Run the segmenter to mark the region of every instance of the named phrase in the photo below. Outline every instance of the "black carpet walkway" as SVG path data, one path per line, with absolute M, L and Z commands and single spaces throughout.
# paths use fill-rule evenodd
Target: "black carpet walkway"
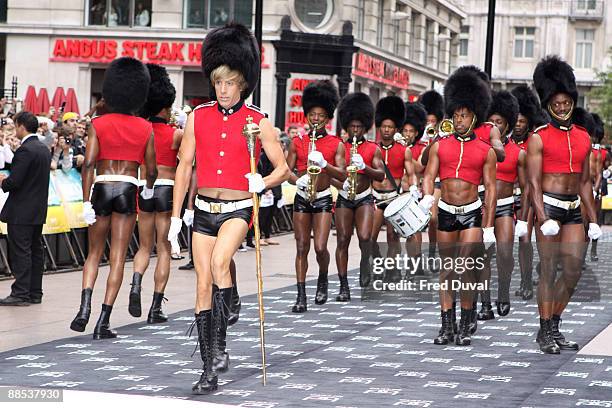
M 293 287 L 271 291 L 265 295 L 268 385 L 263 388 L 260 376 L 259 323 L 255 296 L 244 297 L 240 321 L 230 329 L 231 370 L 220 376 L 220 389 L 213 395 L 198 397 L 190 395 L 191 384 L 200 377 L 199 354 L 190 357 L 196 338 L 184 336 L 193 316 L 192 310 L 174 314 L 167 324 L 151 325 L 140 323 L 119 328 L 120 339 L 93 342 L 90 336 L 74 337 L 0 354 L 0 385 L 19 385 L 184 398 L 246 406 L 277 407 L 389 406 L 452 407 L 562 407 L 612 404 L 612 357 L 582 356 L 570 351 L 553 357 L 541 354 L 534 340 L 538 326 L 537 305 L 532 301 L 519 301 L 512 295 L 512 311 L 509 316 L 481 323 L 470 347 L 436 346 L 431 343 L 439 328 L 439 309 L 436 301 L 407 302 L 394 299 L 380 303 L 360 301 L 355 281 L 351 281 L 353 301 L 343 305 L 334 301 L 337 288 L 335 279 L 330 285 L 330 301 L 321 307 L 313 305 L 314 282 L 308 287 L 309 312 L 300 316 L 289 312 L 295 298 Z M 567 337 L 584 345 L 612 321 L 612 279 L 609 259 L 603 259 L 589 271 L 577 293 L 601 292 L 601 301 L 569 304 L 562 328 Z M 511 294 L 519 283 L 515 278 Z M 604 255 L 612 260 L 612 252 Z

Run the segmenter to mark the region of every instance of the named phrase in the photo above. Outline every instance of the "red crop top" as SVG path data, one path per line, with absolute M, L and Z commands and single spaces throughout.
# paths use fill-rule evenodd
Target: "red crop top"
M 154 143 L 155 145 L 156 161 L 158 165 L 173 167 L 177 166 L 178 149 L 174 150 L 172 147 L 174 140 L 174 134 L 176 130 L 175 128 L 163 122 L 153 121 Z
M 365 140 L 360 141 L 362 142 L 358 142 L 357 151 L 363 158 L 364 162 L 366 166 L 372 167 L 372 163 L 374 155 L 378 147 L 376 143 Z M 345 154 L 346 166 L 350 165 L 350 160 L 352 143 L 348 141 L 344 145 L 345 150 Z M 357 173 L 364 174 L 365 170 L 361 170 Z
M 472 138 L 466 141 L 461 141 L 455 136 L 449 136 L 438 141 L 439 175 L 441 180 L 452 178 L 460 179 L 475 185 L 479 185 L 482 178 L 484 165 L 491 147 L 480 139 Z
M 505 154 L 505 161 L 496 163 L 496 179 L 499 180 L 510 183 L 514 183 L 517 179 L 518 175 L 518 164 L 519 156 L 522 150 L 517 144 L 512 141 L 508 141 L 504 146 Z
M 477 138 L 490 145 L 491 144 L 490 140 L 490 136 L 491 130 L 495 125 L 493 123 L 489 122 L 485 122 L 473 130 L 474 134 L 478 137 Z
M 256 107 L 240 102 L 235 106 L 229 109 L 222 109 L 216 101 L 200 105 L 194 109 L 194 129 L 196 145 L 196 164 L 197 184 L 198 188 L 223 188 L 244 191 L 248 191 L 248 181 L 245 175 L 250 172 L 250 158 L 246 138 L 242 135 L 243 127 L 247 122 L 246 118 L 250 115 L 253 119 L 253 123 L 259 124 L 266 115 Z M 261 141 L 257 138 L 255 150 L 256 162 L 260 159 Z
M 325 160 L 332 165 L 336 166 L 335 156 L 339 145 L 342 143 L 341 139 L 335 136 L 329 135 L 324 135 L 322 136 L 318 135 L 315 141 L 316 150 L 322 153 Z M 292 140 L 296 151 L 296 167 L 298 172 L 305 171 L 307 167 L 310 139 L 307 135 L 296 137 Z
M 97 138 L 99 142 L 99 149 L 97 160 L 119 160 L 132 161 L 141 164 L 143 163 L 147 144 L 153 131 L 152 124 L 148 121 L 142 118 L 126 114 L 110 113 L 92 119 L 92 124 L 95 130 Z
M 561 129 L 549 124 L 537 128 L 534 132 L 538 134 L 542 141 L 542 172 L 546 174 L 555 173 L 581 173 L 583 164 L 592 147 L 589 136 L 585 129 L 576 125 L 566 128 Z
M 404 166 L 406 147 L 398 143 L 394 142 L 391 145 L 387 146 L 380 144 L 381 151 L 383 160 L 387 166 L 393 178 L 397 179 L 401 179 L 404 173 Z
M 412 154 L 412 158 L 415 160 L 419 160 L 424 150 L 428 145 L 427 143 L 423 143 L 419 141 L 420 142 L 418 142 L 412 146 L 410 148 Z
M 601 155 L 602 161 L 602 163 L 605 163 L 607 155 L 607 149 L 601 147 L 597 149 L 595 148 L 592 149 L 592 152 L 596 157 Z

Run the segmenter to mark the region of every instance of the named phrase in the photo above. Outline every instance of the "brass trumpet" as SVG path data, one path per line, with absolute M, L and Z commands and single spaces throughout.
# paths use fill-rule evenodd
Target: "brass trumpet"
M 450 119 L 445 119 L 441 122 L 440 127 L 440 135 L 443 136 L 448 136 L 454 133 L 455 131 L 453 123 Z
M 310 161 L 308 161 L 307 171 L 308 177 L 308 185 L 306 190 L 306 194 L 309 202 L 313 202 L 316 198 L 317 190 L 317 179 L 321 172 L 321 167 Z M 309 153 L 317 150 L 315 142 L 316 138 L 316 133 L 319 125 L 320 124 L 316 123 L 312 125 L 312 129 L 309 136 L 310 137 L 309 148 Z
M 347 168 L 347 179 L 349 182 L 349 187 L 347 192 L 347 196 L 349 200 L 354 200 L 356 196 L 357 186 L 357 170 L 358 172 L 357 166 L 352 163 L 352 160 L 351 163 Z M 357 146 L 357 140 L 356 136 L 353 136 L 352 144 L 350 152 L 351 159 L 353 155 L 358 153 Z
M 435 137 L 437 132 L 436 131 L 435 127 L 431 125 L 427 125 L 427 126 L 425 129 L 425 134 L 431 139 Z

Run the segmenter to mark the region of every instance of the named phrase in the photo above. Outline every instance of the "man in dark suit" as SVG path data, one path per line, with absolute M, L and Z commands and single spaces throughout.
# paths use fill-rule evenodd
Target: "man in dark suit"
M 10 295 L 0 301 L 0 306 L 26 306 L 32 303 L 40 303 L 42 298 L 42 280 L 43 262 L 42 227 L 46 220 L 51 158 L 49 150 L 37 137 L 38 120 L 32 113 L 23 111 L 17 114 L 14 119 L 17 137 L 21 140 L 21 146 L 16 150 L 12 163 L 10 176 L 0 175 L 0 188 L 10 194 L 0 214 L 0 221 L 8 224 L 9 265 L 15 278 Z

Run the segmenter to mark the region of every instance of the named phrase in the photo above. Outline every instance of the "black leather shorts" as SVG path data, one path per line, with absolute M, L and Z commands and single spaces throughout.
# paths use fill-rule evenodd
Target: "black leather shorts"
M 128 182 L 110 182 L 106 183 L 94 183 L 90 201 L 97 216 L 110 216 L 112 213 L 127 214 L 127 215 L 136 213 L 137 205 L 137 198 L 138 190 L 136 185 Z
M 438 231 L 451 232 L 460 231 L 472 228 L 480 228 L 482 225 L 482 208 L 478 208 L 470 212 L 463 214 L 453 214 L 446 211 L 439 207 L 438 217 Z
M 515 213 L 518 213 L 520 211 L 521 207 L 521 200 L 522 196 L 520 195 L 514 195 L 514 209 Z
M 151 199 L 145 200 L 139 195 L 142 191 L 143 187 L 139 187 L 138 207 L 141 212 L 167 212 L 172 210 L 173 198 L 173 186 L 165 185 L 154 186 L 154 195 Z
M 562 225 L 579 224 L 583 224 L 580 206 L 574 209 L 567 210 L 545 203 L 544 204 L 544 210 L 546 215 L 552 219 L 559 222 Z M 549 193 L 548 192 L 544 195 L 563 201 L 574 201 L 578 199 L 578 195 L 569 195 Z
M 495 216 L 495 218 L 506 217 L 506 216 L 510 217 L 514 217 L 514 203 L 504 205 L 496 207 Z
M 251 207 L 246 208 L 227 213 L 219 213 L 215 214 L 203 211 L 196 207 L 194 209 L 194 219 L 192 229 L 195 232 L 210 236 L 217 237 L 219 230 L 225 221 L 236 218 L 242 219 L 249 225 L 252 219 L 253 208 Z M 217 202 L 221 203 L 232 202 L 228 200 L 212 199 L 208 197 L 198 196 L 201 200 L 208 202 Z
M 439 181 L 434 181 L 434 189 L 441 189 L 441 182 Z
M 362 206 L 367 205 L 373 205 L 374 199 L 372 194 L 368 194 L 368 195 L 358 200 L 348 200 L 340 195 L 338 195 L 336 203 L 336 208 L 346 208 L 354 210 Z
M 293 211 L 301 213 L 316 213 L 327 212 L 332 213 L 333 203 L 332 195 L 327 196 L 316 199 L 311 203 L 306 199 L 296 193 L 294 200 L 294 204 Z
M 384 200 L 380 200 L 374 197 L 374 201 L 376 208 L 384 211 L 391 202 L 392 201 L 388 201 L 388 199 Z M 392 193 L 397 190 L 384 191 L 380 191 L 376 190 L 378 193 L 383 194 L 387 194 Z M 379 204 L 379 202 L 383 202 L 381 201 L 386 201 L 382 204 Z M 396 198 L 400 195 L 397 195 L 393 198 Z

